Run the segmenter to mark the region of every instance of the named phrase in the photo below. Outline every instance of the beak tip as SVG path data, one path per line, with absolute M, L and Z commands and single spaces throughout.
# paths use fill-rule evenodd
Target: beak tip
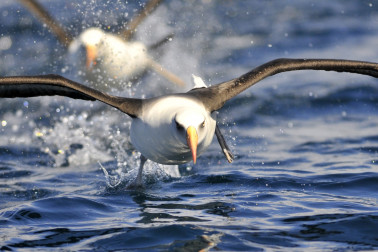
M 192 155 L 193 163 L 196 164 L 197 151 L 198 137 L 197 133 L 194 127 L 192 126 L 190 126 L 187 130 L 187 143 L 191 151 Z
M 97 48 L 95 46 L 89 45 L 87 46 L 86 47 L 86 54 L 87 52 L 86 59 L 86 66 L 87 70 L 91 70 L 92 68 L 96 63 L 97 52 Z

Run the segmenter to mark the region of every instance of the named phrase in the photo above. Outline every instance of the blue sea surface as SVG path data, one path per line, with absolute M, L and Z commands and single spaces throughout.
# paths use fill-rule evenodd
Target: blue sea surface
M 169 167 L 147 161 L 143 178 L 145 189 L 128 191 L 127 186 L 135 177 L 139 166 L 139 153 L 132 148 L 129 135 L 130 117 L 98 102 L 79 101 L 63 97 L 44 97 L 0 100 L 0 251 L 48 251 L 55 249 L 74 251 L 114 251 L 135 250 L 158 251 L 311 251 L 378 250 L 378 79 L 354 74 L 314 71 L 299 71 L 274 76 L 262 81 L 231 100 L 219 111 L 218 122 L 236 158 L 232 164 L 227 163 L 216 140 L 195 164 Z M 112 90 L 113 94 L 138 97 L 151 97 L 159 94 L 188 91 L 192 86 L 191 74 L 201 76 L 208 85 L 216 84 L 242 75 L 258 65 L 277 58 L 340 58 L 378 62 L 378 3 L 374 1 L 241 1 L 207 0 L 180 1 L 166 0 L 140 25 L 134 39 L 149 45 L 174 32 L 173 39 L 153 54 L 154 58 L 189 84 L 183 90 L 175 87 L 150 70 L 132 86 L 126 85 L 123 91 Z M 0 76 L 35 75 L 54 73 L 84 83 L 82 73 L 53 34 L 16 0 L 1 0 L 0 5 Z M 95 26 L 117 34 L 127 23 L 146 1 L 88 1 L 38 0 L 75 37 L 86 28 Z

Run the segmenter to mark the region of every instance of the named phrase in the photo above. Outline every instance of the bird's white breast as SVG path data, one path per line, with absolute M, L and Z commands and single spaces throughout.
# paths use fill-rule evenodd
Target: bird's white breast
M 110 34 L 106 34 L 104 38 L 103 43 L 100 48 L 99 54 L 100 54 L 102 60 L 101 67 L 104 68 L 104 72 L 112 78 L 116 78 L 127 79 L 132 78 L 137 76 L 147 68 L 150 60 L 147 53 L 147 49 L 142 43 L 138 42 L 127 42 L 115 36 Z

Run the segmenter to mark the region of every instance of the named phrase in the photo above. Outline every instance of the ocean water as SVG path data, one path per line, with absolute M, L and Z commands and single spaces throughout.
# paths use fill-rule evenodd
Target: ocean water
M 232 164 L 228 164 L 215 140 L 208 150 L 193 164 L 169 167 L 147 162 L 143 179 L 145 188 L 141 190 L 126 190 L 127 185 L 136 175 L 140 156 L 129 143 L 130 119 L 116 110 L 99 103 L 52 97 L 0 100 L 0 250 L 8 251 L 53 250 L 112 251 L 135 250 L 158 251 L 256 251 L 269 250 L 313 251 L 378 250 L 378 80 L 368 76 L 312 71 L 299 71 L 270 77 L 231 100 L 219 111 L 218 122 L 236 158 Z M 282 57 L 303 58 L 341 58 L 378 62 L 378 3 L 374 1 L 233 1 L 211 0 L 171 1 L 167 0 L 140 26 L 134 38 L 150 45 L 172 32 L 175 38 L 153 54 L 159 62 L 186 81 L 189 85 L 181 90 L 173 87 L 157 74 L 149 71 L 132 86 L 112 93 L 125 96 L 148 97 L 162 93 L 185 91 L 191 88 L 191 73 L 200 76 L 210 85 L 234 78 L 269 60 Z M 1 0 L 0 5 L 0 76 L 56 73 L 84 83 L 80 70 L 54 36 L 33 16 L 15 0 Z M 124 1 L 63 1 L 39 0 L 75 37 L 86 27 L 98 26 L 111 32 L 119 32 L 144 2 Z

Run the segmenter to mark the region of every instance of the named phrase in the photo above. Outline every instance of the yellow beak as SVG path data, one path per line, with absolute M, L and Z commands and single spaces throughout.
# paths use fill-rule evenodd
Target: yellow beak
M 194 164 L 196 163 L 196 157 L 198 141 L 198 136 L 196 130 L 193 126 L 191 126 L 187 128 L 187 142 L 188 146 L 190 149 L 192 153 L 192 156 Z
M 97 57 L 97 49 L 96 47 L 92 45 L 88 45 L 87 47 L 86 45 L 86 52 L 87 56 L 86 63 L 86 67 L 88 70 L 92 68 L 92 66 L 96 65 L 96 61 L 95 61 Z

